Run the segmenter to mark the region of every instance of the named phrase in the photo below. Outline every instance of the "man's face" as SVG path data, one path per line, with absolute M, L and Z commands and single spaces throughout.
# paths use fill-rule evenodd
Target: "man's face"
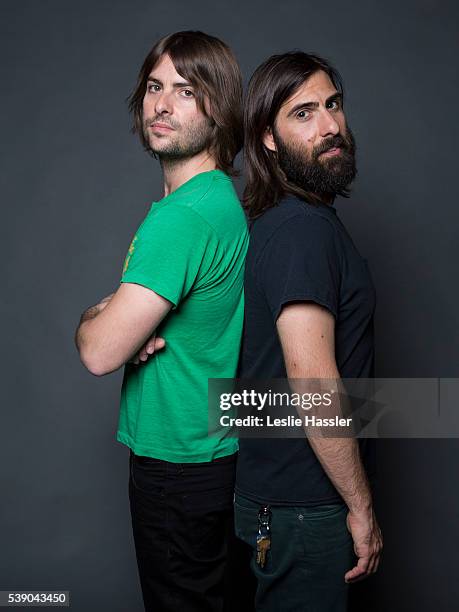
M 278 163 L 289 181 L 306 190 L 316 193 L 324 193 L 335 194 L 350 184 L 356 175 L 355 156 L 355 144 L 351 131 L 347 127 L 342 105 L 342 98 L 329 77 L 324 71 L 318 71 L 311 76 L 283 105 L 278 112 L 273 129 L 267 132 L 263 143 L 270 149 L 277 152 Z
M 177 72 L 174 65 L 169 56 L 165 53 L 153 68 L 148 78 L 146 91 L 143 102 L 143 130 L 144 136 L 152 151 L 162 160 L 177 161 L 190 158 L 208 148 L 212 131 L 212 120 L 206 116 L 198 107 L 195 95 L 195 88 L 181 76 Z

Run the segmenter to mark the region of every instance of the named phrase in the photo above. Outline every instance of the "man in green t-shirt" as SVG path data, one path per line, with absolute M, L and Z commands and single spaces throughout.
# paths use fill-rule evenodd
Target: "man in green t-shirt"
M 226 44 L 201 32 L 182 32 L 163 37 L 152 49 L 143 63 L 130 103 L 135 128 L 146 150 L 160 160 L 164 179 L 164 197 L 154 202 L 134 236 L 126 256 L 119 289 L 83 314 L 75 339 L 84 365 L 95 375 L 105 375 L 126 364 L 121 395 L 121 406 L 117 439 L 131 449 L 129 489 L 133 529 L 140 577 L 146 610 L 200 612 L 223 609 L 223 582 L 232 517 L 233 490 L 237 441 L 226 436 L 223 429 L 210 432 L 207 393 L 208 378 L 235 377 L 243 322 L 243 277 L 248 238 L 245 217 L 230 179 L 233 161 L 242 144 L 242 80 L 236 60 Z M 148 357 L 156 346 L 154 360 Z

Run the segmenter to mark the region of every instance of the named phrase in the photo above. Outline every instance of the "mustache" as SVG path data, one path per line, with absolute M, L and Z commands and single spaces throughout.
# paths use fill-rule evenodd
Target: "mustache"
M 150 117 L 143 120 L 143 127 L 145 131 L 155 123 L 158 122 L 165 125 L 169 126 L 173 129 L 178 129 L 180 126 L 178 122 L 167 120 L 161 117 Z
M 313 157 L 316 161 L 320 155 L 336 147 L 343 148 L 341 149 L 348 150 L 351 148 L 350 144 L 342 135 L 338 134 L 326 139 L 316 147 L 314 148 L 313 153 Z

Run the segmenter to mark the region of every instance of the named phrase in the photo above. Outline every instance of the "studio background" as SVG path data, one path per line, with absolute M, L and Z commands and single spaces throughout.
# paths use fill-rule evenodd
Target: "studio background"
M 351 200 L 337 200 L 336 208 L 363 256 L 369 261 L 378 295 L 376 326 L 377 377 L 458 377 L 458 204 L 457 200 L 458 82 L 456 61 L 458 49 L 457 4 L 451 1 L 269 1 L 195 2 L 41 1 L 1 1 L 0 45 L 2 96 L 1 128 L 2 258 L 2 389 L 0 479 L 0 590 L 70 590 L 73 611 L 141 612 L 142 608 L 130 523 L 127 492 L 128 450 L 115 441 L 122 370 L 103 378 L 92 377 L 80 363 L 72 340 L 81 312 L 117 288 L 128 245 L 153 200 L 162 197 L 159 165 L 145 154 L 132 133 L 125 100 L 134 86 L 140 65 L 155 40 L 169 32 L 197 28 L 222 38 L 235 51 L 246 79 L 268 55 L 297 48 L 323 55 L 336 65 L 344 77 L 346 117 L 357 139 L 359 172 Z M 378 445 L 379 479 L 375 490 L 378 515 L 386 543 L 379 574 L 353 588 L 353 612 L 447 612 L 456 609 L 459 592 L 457 577 L 459 529 L 458 440 L 379 440 Z

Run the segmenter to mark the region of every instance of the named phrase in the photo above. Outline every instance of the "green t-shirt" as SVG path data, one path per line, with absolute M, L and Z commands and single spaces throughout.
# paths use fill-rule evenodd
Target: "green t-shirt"
M 208 378 L 235 377 L 243 324 L 243 287 L 244 265 L 248 242 L 248 233 L 244 213 L 229 177 L 219 170 L 199 173 L 163 199 L 154 203 L 134 237 L 125 260 L 121 282 L 137 283 L 151 289 L 174 304 L 173 308 L 157 329 L 157 335 L 165 339 L 166 346 L 140 365 L 126 364 L 121 394 L 121 404 L 117 439 L 138 454 L 173 462 L 205 462 L 237 451 L 237 440 L 226 436 L 222 427 L 209 436 Z

